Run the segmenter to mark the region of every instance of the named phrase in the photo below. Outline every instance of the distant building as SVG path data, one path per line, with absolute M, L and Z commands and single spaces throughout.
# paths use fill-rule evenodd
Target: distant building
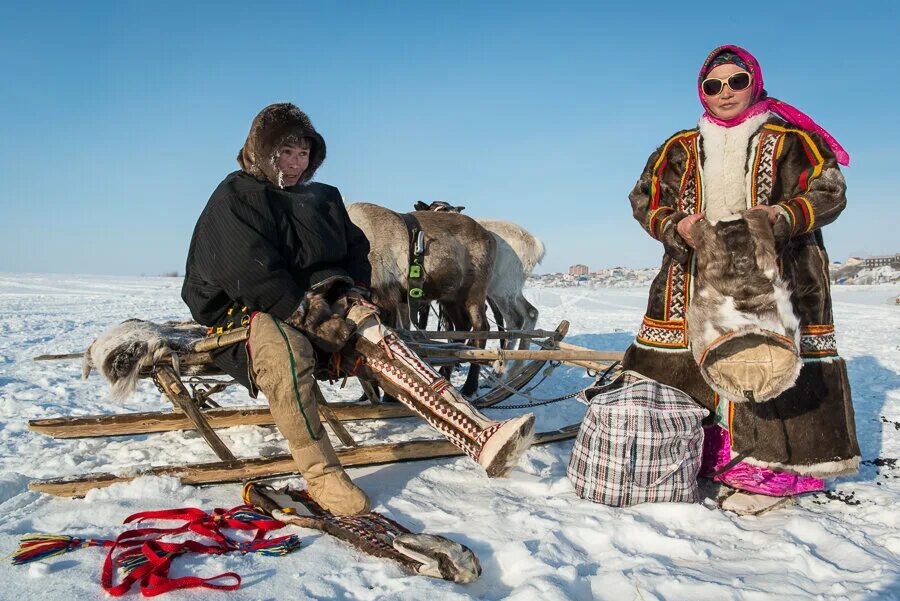
M 589 274 L 589 270 L 588 266 L 581 264 L 577 264 L 569 267 L 569 274 L 575 276 L 585 276 Z
M 890 266 L 900 268 L 900 253 L 895 253 L 897 254 L 891 255 L 869 257 L 865 259 L 865 267 L 870 268 L 885 266 Z

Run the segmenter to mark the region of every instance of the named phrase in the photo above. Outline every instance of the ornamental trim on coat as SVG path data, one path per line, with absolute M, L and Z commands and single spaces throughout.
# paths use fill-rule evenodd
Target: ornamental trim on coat
M 698 128 L 677 133 L 667 140 L 652 169 L 649 195 L 651 232 L 659 232 L 655 237 L 660 237 L 666 223 L 674 212 L 671 207 L 660 203 L 661 179 L 669 163 L 671 151 L 678 149 L 686 153 L 686 162 L 675 204 L 679 210 L 694 215 L 706 208 L 703 196 L 703 169 L 700 159 L 701 135 Z M 761 204 L 770 204 L 778 162 L 788 133 L 797 135 L 811 165 L 801 176 L 801 190 L 805 191 L 811 181 L 823 171 L 824 159 L 810 136 L 803 130 L 765 123 L 753 138 L 746 163 L 749 173 L 747 208 Z M 636 338 L 637 344 L 657 350 L 685 350 L 689 348 L 685 317 L 690 301 L 696 267 L 692 256 L 686 268 L 674 260 L 667 269 L 662 321 L 646 315 Z M 816 329 L 830 327 L 809 325 L 810 331 L 803 330 L 801 340 L 801 356 L 806 360 L 826 359 L 837 356 L 833 327 L 829 333 Z M 792 228 L 801 228 L 808 231 L 814 227 L 815 219 L 811 205 L 803 196 L 797 196 L 795 206 L 780 205 L 786 209 Z
M 835 329 L 833 325 L 829 324 L 809 324 L 800 327 L 800 352 L 801 356 L 805 361 L 814 360 L 824 360 L 836 357 L 838 356 L 836 341 Z
M 688 346 L 687 332 L 684 319 L 670 320 L 655 320 L 645 315 L 636 339 L 638 344 L 650 347 L 656 350 L 686 350 Z

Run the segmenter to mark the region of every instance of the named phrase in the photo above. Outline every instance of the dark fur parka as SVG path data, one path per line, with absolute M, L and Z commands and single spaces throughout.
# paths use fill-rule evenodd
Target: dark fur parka
M 835 220 L 846 204 L 844 180 L 831 149 L 817 135 L 789 126 L 776 117 L 770 117 L 750 133 L 745 156 L 738 159 L 745 171 L 733 178 L 746 198 L 746 208 L 761 204 L 780 207 L 774 233 L 780 276 L 791 292 L 791 305 L 800 322 L 799 344 L 803 365 L 795 386 L 766 403 L 733 403 L 728 426 L 734 453 L 750 452 L 747 462 L 800 474 L 827 477 L 855 472 L 860 458 L 846 367 L 836 348 L 828 275 L 828 263 L 821 228 Z M 685 216 L 707 210 L 706 189 L 714 189 L 704 181 L 705 144 L 700 127 L 675 134 L 653 153 L 629 197 L 634 216 L 646 232 L 663 243 L 663 265 L 651 286 L 646 314 L 634 344 L 627 350 L 623 366 L 686 392 L 713 413 L 720 400 L 701 375 L 690 349 L 687 320 L 698 274 L 693 252 L 677 232 L 676 225 Z

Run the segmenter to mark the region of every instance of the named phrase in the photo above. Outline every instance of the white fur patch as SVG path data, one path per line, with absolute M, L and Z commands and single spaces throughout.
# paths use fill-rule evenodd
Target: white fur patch
M 748 456 L 742 460 L 748 464 L 778 471 L 783 471 L 802 476 L 810 476 L 822 479 L 854 474 L 858 471 L 860 461 L 860 457 L 856 456 L 845 460 L 824 462 L 806 465 L 789 465 L 776 462 L 769 462 L 758 460 Z
M 169 322 L 162 324 L 133 319 L 112 327 L 99 336 L 88 348 L 83 358 L 82 376 L 86 379 L 92 367 L 97 369 L 111 383 L 112 398 L 122 399 L 134 392 L 143 371 L 174 352 L 188 350 L 195 341 L 205 336 L 206 327 L 190 322 Z
M 698 125 L 700 131 L 704 153 L 703 172 L 703 194 L 706 217 L 712 223 L 749 208 L 747 182 L 747 167 L 750 141 L 757 131 L 770 117 L 770 112 L 765 112 L 733 127 L 722 127 L 702 117 Z

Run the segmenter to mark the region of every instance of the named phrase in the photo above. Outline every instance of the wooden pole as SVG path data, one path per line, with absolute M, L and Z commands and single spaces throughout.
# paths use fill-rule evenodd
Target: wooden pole
M 545 338 L 552 337 L 556 332 L 544 330 L 517 330 L 495 331 L 440 331 L 406 330 L 397 332 L 406 340 L 426 339 L 447 340 L 503 340 L 523 338 Z
M 31 481 L 28 486 L 30 490 L 65 497 L 81 497 L 91 490 L 149 475 L 178 477 L 183 484 L 194 485 L 241 481 L 251 479 L 289 475 L 297 473 L 296 465 L 288 454 L 264 458 L 240 459 L 235 461 L 150 468 L 134 475 L 122 476 L 101 473 L 81 477 Z M 463 455 L 461 451 L 445 440 L 423 440 L 360 446 L 336 451 L 344 467 L 362 466 Z M 536 435 L 535 445 L 574 438 L 578 430 L 578 423 L 557 430 Z
M 193 351 L 198 352 L 211 351 L 245 341 L 249 338 L 249 327 L 240 327 L 229 331 L 229 332 L 208 337 L 197 341 L 193 346 Z
M 33 358 L 34 361 L 47 361 L 64 360 L 81 359 L 84 355 L 84 351 L 79 353 L 59 354 L 50 354 L 40 355 Z
M 196 429 L 220 459 L 226 462 L 235 461 L 235 457 L 210 426 L 179 378 L 171 367 L 162 365 L 155 368 L 153 379 L 164 393 L 188 418 Z
M 591 361 L 618 360 L 622 358 L 623 353 L 619 352 L 597 351 L 588 349 L 580 350 L 513 350 L 491 349 L 442 350 L 427 348 L 420 354 L 424 358 L 445 358 L 450 357 L 465 361 L 487 361 L 502 360 L 506 361 L 523 360 L 587 360 Z
M 604 351 L 608 355 L 604 360 L 610 362 L 608 363 L 590 360 L 576 360 L 566 359 L 562 361 L 564 363 L 598 372 L 602 372 L 608 369 L 612 364 L 612 362 L 621 361 L 624 357 L 624 352 L 618 352 Z M 565 342 L 559 342 L 558 347 L 563 350 L 574 351 L 582 351 L 591 350 L 584 347 Z

